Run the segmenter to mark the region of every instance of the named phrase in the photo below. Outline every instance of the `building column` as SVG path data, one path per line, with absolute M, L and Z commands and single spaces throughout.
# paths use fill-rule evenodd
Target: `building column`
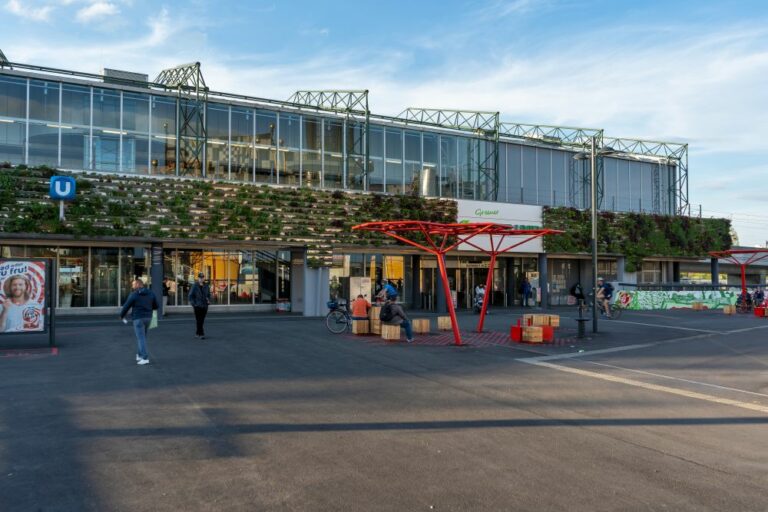
M 304 286 L 306 262 L 305 253 L 303 250 L 290 250 L 291 306 L 291 312 L 304 313 L 305 303 Z
M 616 262 L 617 264 L 617 281 L 620 283 L 626 281 L 625 272 L 626 274 L 625 268 L 626 264 L 625 257 L 621 256 L 618 257 Z
M 420 267 L 421 259 L 420 255 L 413 255 L 411 262 L 411 280 L 410 284 L 411 292 L 411 309 L 422 309 L 420 282 Z
M 675 283 L 680 283 L 681 278 L 680 263 L 675 261 L 676 262 L 672 262 L 672 282 Z
M 163 257 L 163 246 L 159 243 L 152 243 L 150 251 L 151 256 L 150 271 L 150 288 L 159 302 L 158 314 L 162 316 L 164 312 L 163 309 L 163 282 L 164 278 Z
M 506 285 L 507 307 L 511 307 L 515 305 L 514 304 L 515 291 L 518 285 L 517 280 L 516 282 L 517 277 L 514 273 L 514 258 L 505 258 L 506 272 L 507 279 L 506 280 Z
M 549 290 L 547 268 L 547 257 L 546 253 L 540 253 L 538 256 L 539 285 L 541 292 L 541 308 L 549 308 L 549 301 L 548 292 Z
M 710 262 L 711 274 L 711 282 L 713 286 L 719 286 L 719 262 L 718 258 L 711 258 Z

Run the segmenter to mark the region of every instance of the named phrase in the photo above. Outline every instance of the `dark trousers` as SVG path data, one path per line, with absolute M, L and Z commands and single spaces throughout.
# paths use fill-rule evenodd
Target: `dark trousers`
M 204 322 L 208 309 L 207 307 L 194 307 L 194 311 L 196 320 L 196 335 L 200 336 L 204 336 Z

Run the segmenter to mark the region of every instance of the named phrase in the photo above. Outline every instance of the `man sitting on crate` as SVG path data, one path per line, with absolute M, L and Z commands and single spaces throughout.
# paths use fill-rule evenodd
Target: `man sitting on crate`
M 396 303 L 397 298 L 397 294 L 388 293 L 385 303 L 380 312 L 380 319 L 383 323 L 391 325 L 400 325 L 401 328 L 405 329 L 406 336 L 406 340 L 409 344 L 413 342 L 413 335 L 411 323 L 404 311 L 401 305 Z
M 356 299 L 352 302 L 351 307 L 351 315 L 353 320 L 368 320 L 368 312 L 371 307 L 371 303 L 366 300 L 362 294 L 359 294 Z

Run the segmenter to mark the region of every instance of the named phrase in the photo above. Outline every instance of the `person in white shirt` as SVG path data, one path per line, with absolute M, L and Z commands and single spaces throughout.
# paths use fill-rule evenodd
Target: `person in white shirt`
M 0 332 L 19 332 L 25 330 L 25 324 L 24 320 L 25 312 L 29 316 L 33 323 L 37 323 L 40 316 L 40 305 L 30 300 L 32 291 L 31 283 L 26 276 L 17 275 L 9 278 L 3 283 L 3 296 L 0 296 Z

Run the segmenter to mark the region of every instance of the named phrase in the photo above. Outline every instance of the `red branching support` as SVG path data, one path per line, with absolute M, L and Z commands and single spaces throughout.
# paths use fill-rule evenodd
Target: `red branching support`
M 449 284 L 445 262 L 445 254 L 462 244 L 466 244 L 489 255 L 491 259 L 487 279 L 486 289 L 478 325 L 478 332 L 482 332 L 483 325 L 489 299 L 492 294 L 493 273 L 497 256 L 523 244 L 542 236 L 562 233 L 562 231 L 547 229 L 518 229 L 513 226 L 493 223 L 465 223 L 447 224 L 419 221 L 403 221 L 370 222 L 354 226 L 352 230 L 362 230 L 379 232 L 436 256 L 440 272 L 456 345 L 462 344 L 455 311 L 450 293 Z M 415 232 L 425 236 L 429 245 L 423 245 L 407 238 L 402 234 Z M 506 247 L 501 248 L 506 237 L 526 237 Z M 489 248 L 478 243 L 476 237 L 488 235 Z M 450 245 L 446 243 L 450 237 L 456 237 L 456 242 Z M 500 237 L 497 244 L 493 236 Z M 435 244 L 435 237 L 440 243 Z
M 724 259 L 740 267 L 741 277 L 742 296 L 745 296 L 747 292 L 746 281 L 746 267 L 768 257 L 768 249 L 754 248 L 756 249 L 734 249 L 722 251 L 713 251 L 709 253 L 713 258 Z M 748 256 L 745 261 L 739 260 L 737 256 Z

